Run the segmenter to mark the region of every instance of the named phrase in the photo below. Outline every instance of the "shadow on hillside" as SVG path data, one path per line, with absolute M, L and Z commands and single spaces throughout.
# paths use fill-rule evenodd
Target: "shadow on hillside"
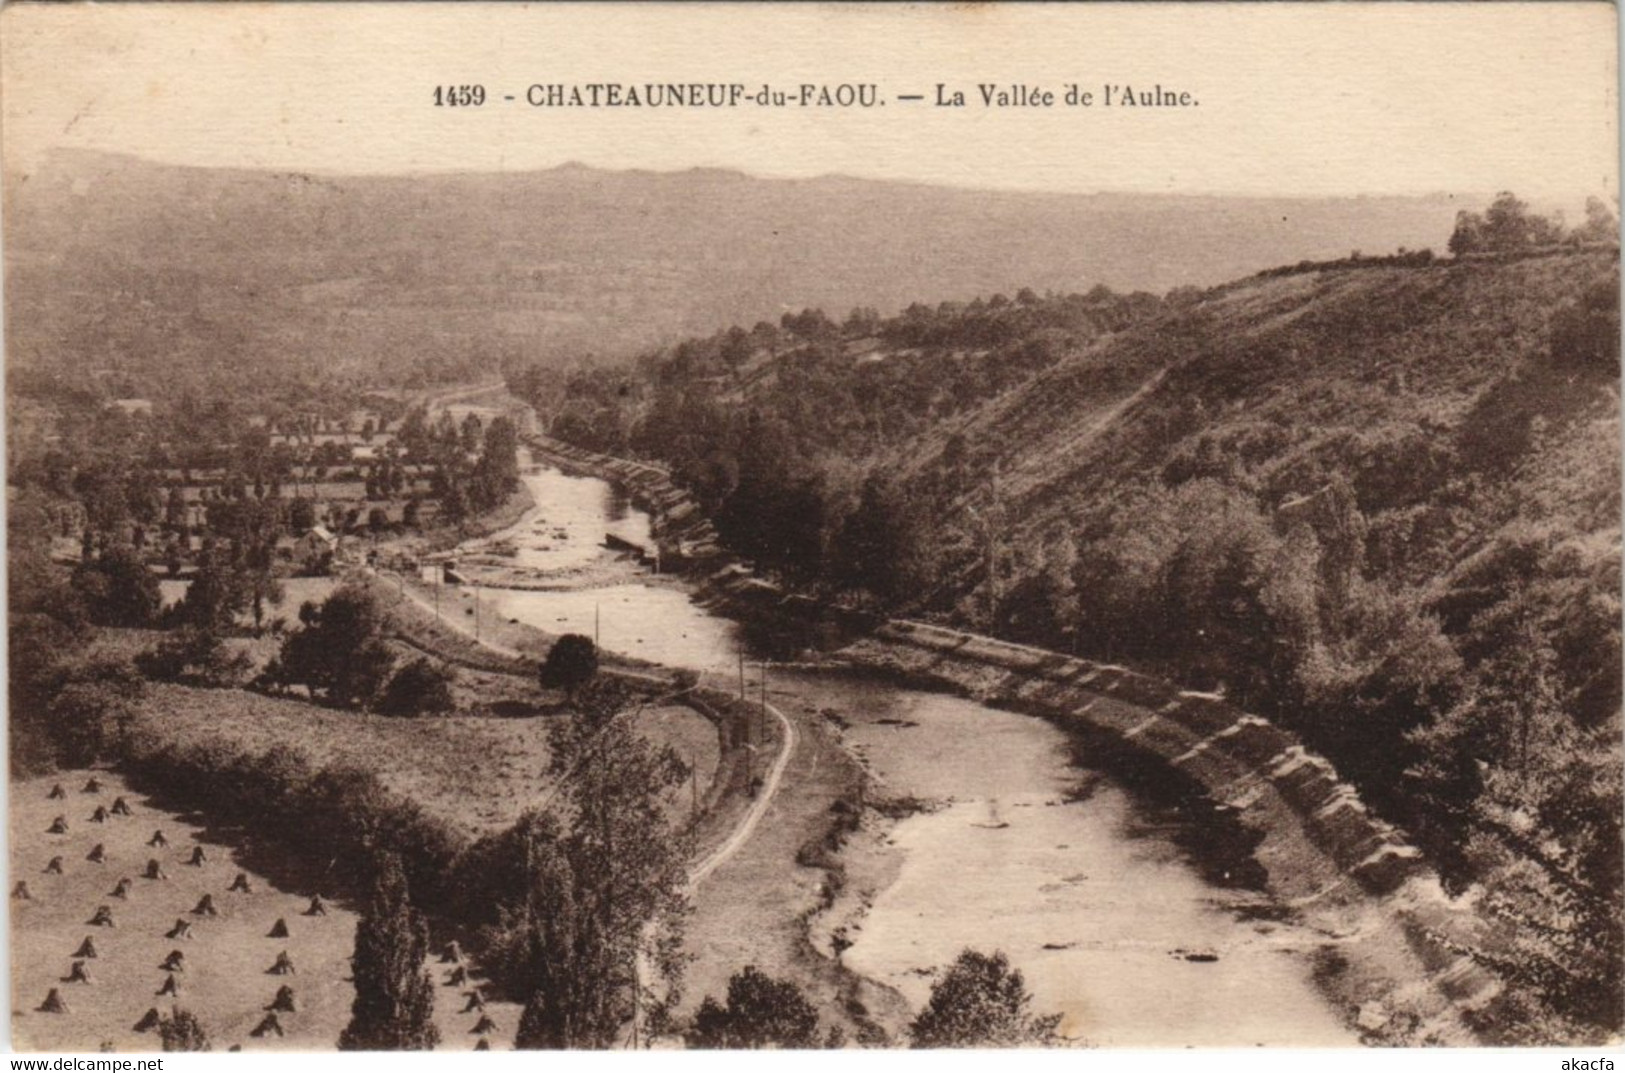
M 179 821 L 200 829 L 192 843 L 206 845 L 213 859 L 210 866 L 224 873 L 231 867 L 256 873 L 278 889 L 306 897 L 319 894 L 325 899 L 348 908 L 357 908 L 365 876 L 353 875 L 344 861 L 313 861 L 298 849 L 261 833 L 253 823 L 227 823 L 208 813 L 209 803 L 131 777 L 133 781 L 148 798 L 149 807 L 173 814 Z M 168 851 L 179 862 L 192 847 L 178 842 Z M 171 868 L 186 868 L 190 866 L 177 862 Z M 222 875 L 222 890 L 229 879 Z
M 1598 371 L 1576 367 L 1557 367 L 1542 361 L 1527 361 L 1483 391 L 1464 419 L 1457 434 L 1458 451 L 1464 466 L 1488 476 L 1502 476 L 1511 472 L 1537 444 L 1537 436 L 1555 436 L 1608 405 L 1607 386 L 1618 380 Z

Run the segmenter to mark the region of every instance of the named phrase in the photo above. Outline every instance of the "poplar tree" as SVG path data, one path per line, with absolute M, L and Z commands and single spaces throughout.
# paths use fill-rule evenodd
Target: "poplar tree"
M 388 853 L 382 856 L 372 896 L 358 924 L 352 965 L 356 992 L 350 1022 L 339 1037 L 340 1050 L 430 1050 L 439 1042 L 439 1032 L 433 1022 L 434 985 L 424 966 L 429 944 L 429 931 L 424 917 L 410 903 L 407 885 L 398 856 Z

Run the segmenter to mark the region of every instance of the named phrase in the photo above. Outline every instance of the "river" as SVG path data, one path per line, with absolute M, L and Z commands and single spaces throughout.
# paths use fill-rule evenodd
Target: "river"
M 1152 817 L 1110 776 L 1077 768 L 1064 733 L 1042 720 L 843 673 L 783 673 L 775 675 L 774 696 L 790 694 L 802 709 L 831 711 L 846 723 L 844 739 L 873 777 L 878 795 L 924 800 L 931 808 L 897 820 L 877 843 L 891 881 L 873 895 L 842 958 L 852 970 L 899 991 L 917 1009 L 929 996 L 930 974 L 966 947 L 1003 951 L 1024 974 L 1039 1010 L 1063 1013 L 1062 1032 L 1072 1039 L 1103 1046 L 1352 1045 L 1356 1040 L 1313 986 L 1309 957 L 1319 937 L 1260 908 L 1258 894 L 1208 884 L 1183 855 L 1165 816 Z M 597 632 L 604 649 L 672 665 L 723 673 L 736 666 L 742 631 L 690 601 L 679 587 L 621 574 L 613 584 L 562 591 L 482 590 L 486 604 L 498 613 L 550 632 Z M 499 539 L 512 543 L 519 565 L 581 577 L 615 554 L 601 544 L 606 531 L 634 541 L 648 537 L 648 520 L 604 482 L 541 468 L 525 476 L 538 507 Z

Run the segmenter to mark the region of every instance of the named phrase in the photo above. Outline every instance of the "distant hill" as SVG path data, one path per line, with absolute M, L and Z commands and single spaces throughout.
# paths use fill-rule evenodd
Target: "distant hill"
M 1080 292 L 1102 282 L 1119 291 L 1207 285 L 1283 262 L 1407 246 L 1443 246 L 1458 204 L 1448 198 L 1271 199 L 1002 193 L 839 178 L 764 180 L 729 171 L 611 172 L 570 165 L 543 172 L 395 177 L 341 176 L 168 166 L 120 156 L 60 151 L 29 176 L 8 178 L 5 212 L 7 334 L 12 368 L 98 375 L 114 393 L 153 395 L 201 385 L 272 388 L 292 378 L 358 383 L 416 383 L 486 373 L 506 362 L 613 356 L 721 324 L 776 320 L 784 310 L 820 306 L 838 319 L 858 303 L 888 313 L 917 300 L 962 299 L 1021 289 Z

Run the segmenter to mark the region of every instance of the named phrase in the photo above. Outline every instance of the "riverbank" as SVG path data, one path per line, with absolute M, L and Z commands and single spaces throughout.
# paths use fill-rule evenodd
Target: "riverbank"
M 648 513 L 652 520 L 651 536 L 657 557 L 657 569 L 693 568 L 711 564 L 721 565 L 731 559 L 709 519 L 694 499 L 672 481 L 669 471 L 657 465 L 610 457 L 543 436 L 531 436 L 524 441 L 534 456 L 569 474 L 582 475 L 602 479 L 625 491 L 635 506 Z
M 816 705 L 865 774 L 863 806 L 835 858 L 847 881 L 828 906 L 808 921 L 813 943 L 850 970 L 891 988 L 913 1012 L 926 1005 L 933 980 L 964 949 L 1003 953 L 1024 973 L 1037 1010 L 1062 1015 L 1061 1034 L 1078 1046 L 1348 1046 L 1358 1039 L 1314 981 L 1319 935 L 1280 914 L 1263 892 L 1209 883 L 1178 848 L 1184 817 L 1150 810 L 1112 774 L 1079 767 L 1067 736 L 1049 723 L 952 695 L 890 686 L 878 674 L 846 671 L 780 675 L 784 689 Z
M 770 689 L 770 701 L 793 721 L 799 736 L 795 754 L 785 769 L 779 791 L 766 816 L 732 858 L 712 871 L 695 889 L 684 949 L 691 958 L 677 1015 L 689 1017 L 707 995 L 724 1002 L 729 978 L 748 965 L 797 985 L 821 1013 L 827 1027 L 837 1027 L 848 1042 L 870 1046 L 904 1043 L 903 1030 L 912 1012 L 896 989 L 864 977 L 821 948 L 814 937 L 815 920 L 855 882 L 843 853 L 865 794 L 865 774 L 815 709 L 790 690 Z
M 400 554 L 415 558 L 445 552 L 469 540 L 479 540 L 513 527 L 537 505 L 526 483 L 520 480 L 518 487 L 500 505 L 459 523 L 438 525 L 407 535 L 381 542 L 378 546 L 380 554 Z
M 1327 762 L 1270 722 L 1234 709 L 1217 696 L 1196 693 L 1126 670 L 923 624 L 885 621 L 798 597 L 764 581 L 722 553 L 698 565 L 696 598 L 717 613 L 790 636 L 792 645 L 817 642 L 845 665 L 883 674 L 896 683 L 957 693 L 991 706 L 1053 721 L 1087 754 L 1111 753 L 1119 766 L 1135 769 L 1203 810 L 1272 905 L 1271 913 L 1291 915 L 1324 938 L 1312 955 L 1316 981 L 1366 1042 L 1470 1044 L 1495 1041 L 1494 1013 L 1504 985 L 1484 964 L 1504 949 L 1506 940 L 1465 900 L 1448 898 L 1418 851 L 1367 809 Z M 550 459 L 609 480 L 625 480 L 653 510 L 676 505 L 677 516 L 653 521 L 656 533 L 693 525 L 694 504 L 657 468 L 547 442 L 540 446 Z
M 1450 899 L 1418 853 L 1364 808 L 1326 763 L 1264 720 L 1241 713 L 1214 696 L 1186 692 L 1131 672 L 915 623 L 890 623 L 839 653 L 850 665 L 917 686 L 933 686 L 993 707 L 1043 718 L 1069 734 L 1076 748 L 1152 797 L 1184 799 L 1183 809 L 1218 821 L 1219 839 L 1207 839 L 1204 853 L 1230 854 L 1238 843 L 1258 869 L 1256 882 L 1283 921 L 1300 924 L 1319 937 L 1311 950 L 1316 982 L 1364 1042 L 1381 1045 L 1473 1045 L 1494 1041 L 1495 1008 L 1504 986 L 1478 959 L 1498 951 L 1504 942 L 1467 899 Z

